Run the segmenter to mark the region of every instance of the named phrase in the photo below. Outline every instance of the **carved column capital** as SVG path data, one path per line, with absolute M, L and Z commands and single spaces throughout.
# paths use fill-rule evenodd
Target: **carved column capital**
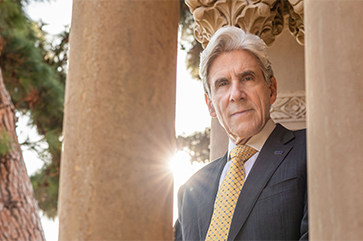
M 303 0 L 289 0 L 289 5 L 287 8 L 288 13 L 289 17 L 289 24 L 288 22 L 289 27 L 289 31 L 290 31 L 292 35 L 294 35 L 296 39 L 299 44 L 304 45 L 304 7 Z
M 193 14 L 195 22 L 194 27 L 194 31 L 195 37 L 205 48 L 211 38 L 218 29 L 224 26 L 236 26 L 241 28 L 246 31 L 259 36 L 263 39 L 268 46 L 272 45 L 275 39 L 282 31 L 284 27 L 284 16 L 289 14 L 289 29 L 292 34 L 295 35 L 299 43 L 303 44 L 304 35 L 303 16 L 303 0 L 216 0 L 184 0 Z

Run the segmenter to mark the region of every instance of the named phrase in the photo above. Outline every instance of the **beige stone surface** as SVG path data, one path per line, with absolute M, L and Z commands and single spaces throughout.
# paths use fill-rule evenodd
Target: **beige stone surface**
M 277 80 L 277 87 L 278 94 L 288 91 L 300 91 L 305 90 L 305 69 L 304 46 L 298 44 L 294 37 L 290 33 L 286 28 L 282 33 L 276 40 L 272 46 L 267 49 L 269 58 L 272 64 L 275 76 Z
M 363 127 L 362 123 L 363 115 L 363 50 L 361 46 L 363 42 L 363 33 L 361 29 L 363 25 L 362 13 L 363 9 L 363 1 L 327 1 L 305 0 L 306 51 L 307 103 L 308 143 L 309 209 L 310 240 L 363 240 L 363 163 L 362 159 L 363 153 Z
M 296 41 L 303 45 L 304 43 L 304 15 L 303 0 L 275 0 L 253 1 L 238 1 L 232 0 L 214 1 L 186 0 L 185 1 L 193 15 L 195 21 L 194 28 L 194 36 L 205 48 L 209 41 L 218 29 L 224 26 L 234 26 L 242 28 L 243 30 L 259 36 L 263 39 L 268 46 L 272 45 L 278 35 L 280 35 L 286 25 Z
M 277 99 L 272 108 L 272 117 L 276 123 L 280 123 L 287 128 L 293 130 L 302 129 L 306 128 L 305 113 L 303 116 L 300 110 L 305 109 L 305 98 L 302 98 L 300 93 L 305 92 L 305 61 L 304 46 L 300 45 L 288 30 L 286 28 L 278 38 L 277 38 L 272 46 L 268 48 L 268 56 L 271 62 L 277 82 L 277 93 L 278 91 Z M 282 113 L 286 116 L 278 115 L 275 111 L 280 108 L 281 103 L 285 102 L 286 96 L 294 96 L 296 92 L 296 97 L 292 98 L 287 104 L 298 101 L 297 103 L 290 108 L 288 112 Z M 297 108 L 294 114 L 293 108 Z
M 270 111 L 271 118 L 276 122 L 274 123 L 279 123 L 283 125 L 289 129 L 293 130 L 306 128 L 306 104 L 305 91 L 287 91 L 283 92 L 280 92 L 277 96 L 275 103 L 271 106 Z
M 284 19 L 283 15 L 284 9 L 284 1 L 268 0 L 270 1 L 237 1 L 233 0 L 217 1 L 211 1 L 187 0 L 185 1 L 193 15 L 195 20 L 194 29 L 194 34 L 197 40 L 202 43 L 203 47 L 205 48 L 211 38 L 220 27 L 227 26 L 236 26 L 241 28 L 245 31 L 258 35 L 265 41 L 267 45 L 271 45 L 275 39 L 276 36 L 282 32 L 284 25 Z
M 179 7 L 179 1 L 126 1 L 104 0 L 75 0 L 73 7 L 69 74 L 67 79 L 64 127 L 64 147 L 61 167 L 59 208 L 60 228 L 59 240 L 172 240 L 172 202 L 173 184 L 169 161 L 175 151 L 175 106 L 177 35 Z

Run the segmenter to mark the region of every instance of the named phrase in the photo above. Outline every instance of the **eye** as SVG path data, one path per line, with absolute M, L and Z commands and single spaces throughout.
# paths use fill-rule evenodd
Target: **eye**
M 228 85 L 229 81 L 227 79 L 223 78 L 224 79 L 220 79 L 216 81 L 215 86 L 218 87 L 222 87 Z
M 245 81 L 249 81 L 253 79 L 251 76 L 248 76 L 244 78 Z
M 220 87 L 225 86 L 229 83 L 225 82 L 221 82 L 221 84 L 220 82 L 218 86 Z

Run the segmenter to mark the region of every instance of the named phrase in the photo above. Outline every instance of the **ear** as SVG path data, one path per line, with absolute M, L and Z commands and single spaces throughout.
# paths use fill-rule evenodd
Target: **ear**
M 213 104 L 208 95 L 209 94 L 205 94 L 205 100 L 208 107 L 209 112 L 211 117 L 217 117 Z
M 271 77 L 271 83 L 269 87 L 270 91 L 270 105 L 271 105 L 276 101 L 277 95 L 277 82 L 275 77 Z

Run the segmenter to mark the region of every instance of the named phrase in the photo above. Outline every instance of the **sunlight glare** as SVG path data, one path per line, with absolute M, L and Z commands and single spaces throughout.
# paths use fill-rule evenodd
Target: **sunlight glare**
M 180 187 L 197 171 L 205 165 L 205 163 L 199 163 L 193 162 L 193 164 L 191 164 L 189 154 L 184 151 L 178 151 L 170 162 L 170 168 L 172 169 L 174 176 L 174 222 L 176 221 L 178 213 L 177 206 L 177 194 Z
M 174 176 L 174 182 L 177 183 L 183 183 L 189 178 L 191 174 L 190 161 L 190 157 L 186 152 L 182 151 L 178 151 L 172 159 L 170 163 L 170 166 L 173 172 Z

